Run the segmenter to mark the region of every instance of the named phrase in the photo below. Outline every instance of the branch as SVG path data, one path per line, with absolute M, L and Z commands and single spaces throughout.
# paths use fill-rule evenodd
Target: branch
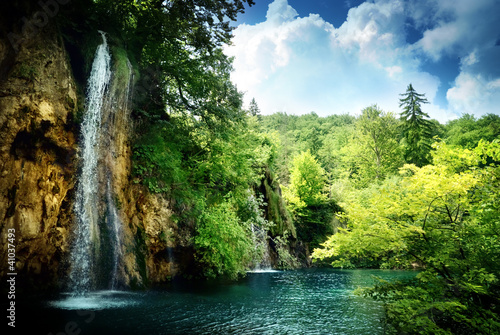
M 450 220 L 450 223 L 454 223 L 452 216 L 452 215 L 447 204 L 445 204 L 445 206 L 448 216 Z
M 422 227 L 422 230 L 425 230 L 426 221 L 429 213 L 430 211 L 430 209 L 434 201 L 440 198 L 441 198 L 441 196 L 437 196 L 439 197 L 434 198 L 430 203 L 427 210 L 424 220 Z

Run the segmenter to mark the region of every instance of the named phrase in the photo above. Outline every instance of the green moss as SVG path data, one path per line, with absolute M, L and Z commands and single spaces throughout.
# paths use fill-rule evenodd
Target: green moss
M 75 101 L 68 95 L 65 96 L 66 101 L 66 105 L 68 106 L 70 110 L 74 110 L 75 106 L 76 108 Z
M 146 242 L 147 236 L 144 229 L 140 227 L 137 227 L 137 231 L 135 235 L 135 247 L 136 265 L 137 263 L 139 273 L 142 279 L 143 286 L 149 286 L 149 282 L 147 274 L 147 268 L 146 261 L 147 249 Z M 134 285 L 138 285 L 137 281 Z M 132 284 L 131 282 L 131 287 L 134 288 Z
M 131 75 L 128 64 L 128 58 L 127 51 L 121 47 L 113 46 L 111 48 L 111 53 L 113 58 L 114 70 L 113 75 L 114 73 L 113 85 L 114 87 L 123 89 L 123 88 L 127 87 L 130 80 Z
M 281 196 L 281 192 L 279 186 L 275 181 L 273 173 L 268 169 L 267 169 L 262 183 L 261 190 L 264 194 L 265 199 L 267 203 L 267 220 L 271 221 L 275 224 L 271 229 L 271 234 L 274 236 L 283 235 L 286 230 L 296 239 L 296 229 L 286 207 L 283 199 Z
M 23 63 L 18 66 L 14 71 L 14 76 L 27 80 L 33 81 L 37 78 L 39 74 L 37 69 L 36 68 L 33 64 L 29 64 Z

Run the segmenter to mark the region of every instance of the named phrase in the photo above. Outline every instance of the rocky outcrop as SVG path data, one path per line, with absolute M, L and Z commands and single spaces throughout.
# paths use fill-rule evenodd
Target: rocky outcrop
M 179 274 L 187 275 L 192 274 L 194 265 L 191 229 L 179 227 L 171 207 L 170 201 L 160 194 L 152 194 L 142 186 L 136 185 L 130 188 L 130 202 L 127 208 L 127 216 L 136 238 L 136 253 L 138 257 L 138 264 L 141 268 L 141 272 L 150 285 L 160 284 Z
M 33 38 L 19 42 L 17 53 L 7 38 L 0 39 L 0 64 L 2 68 L 0 88 L 0 261 L 2 265 L 0 275 L 3 279 L 7 272 L 7 229 L 15 229 L 16 261 L 16 269 L 19 281 L 28 281 L 40 287 L 55 285 L 59 270 L 63 270 L 63 256 L 68 250 L 68 231 L 72 220 L 72 194 L 75 182 L 75 164 L 76 144 L 74 120 L 77 115 L 77 92 L 62 41 L 49 25 Z

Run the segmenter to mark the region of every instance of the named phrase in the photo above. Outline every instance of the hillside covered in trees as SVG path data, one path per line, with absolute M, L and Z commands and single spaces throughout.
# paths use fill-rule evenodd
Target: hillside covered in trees
M 444 125 L 429 119 L 418 99 L 424 99 L 423 95 L 417 95 L 413 107 L 409 102 L 413 88 L 409 86 L 401 101 L 402 111 L 396 114 L 380 110 L 377 106 L 368 106 L 359 116 L 335 115 L 322 118 L 313 113 L 297 116 L 280 113 L 261 117 L 262 128 L 275 139 L 277 155 L 274 167 L 284 190 L 284 196 L 297 225 L 299 237 L 315 246 L 313 257 L 317 264 L 329 264 L 341 268 L 417 268 L 422 270 L 414 281 L 395 283 L 384 282 L 361 293 L 386 302 L 388 324 L 396 333 L 457 334 L 468 332 L 487 334 L 497 332 L 500 326 L 498 316 L 499 300 L 499 206 L 498 197 L 500 164 L 500 116 L 490 114 L 477 119 L 471 115 L 465 115 Z M 319 243 L 328 235 L 326 242 Z

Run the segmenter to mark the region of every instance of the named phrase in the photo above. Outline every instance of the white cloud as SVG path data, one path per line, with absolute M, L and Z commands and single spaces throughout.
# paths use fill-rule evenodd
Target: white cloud
M 279 25 L 280 23 L 292 20 L 299 15 L 298 14 L 295 9 L 288 5 L 287 0 L 276 0 L 270 4 L 266 17 L 268 22 Z
M 421 70 L 421 54 L 433 59 L 438 59 L 446 52 L 451 53 L 462 50 L 462 72 L 480 73 L 488 48 L 480 46 L 491 39 L 483 36 L 475 41 L 463 35 L 474 21 L 475 15 L 467 14 L 465 0 L 458 1 L 457 6 L 453 6 L 454 1 L 428 1 L 425 8 L 417 7 L 402 0 L 376 0 L 350 9 L 346 21 L 337 29 L 317 15 L 311 14 L 307 17 L 298 17 L 296 11 L 284 0 L 277 0 L 269 5 L 266 21 L 255 25 L 241 25 L 234 31 L 233 46 L 227 48 L 225 53 L 235 57 L 233 79 L 239 90 L 246 92 L 246 103 L 255 98 L 262 112 L 268 114 L 278 111 L 285 111 L 292 114 L 301 114 L 314 111 L 321 115 L 348 113 L 356 114 L 365 107 L 375 103 L 387 111 L 399 112 L 399 96 L 411 81 L 418 92 L 424 93 L 431 103 L 425 107 L 431 116 L 443 122 L 473 107 L 488 108 L 489 104 L 481 104 L 477 102 L 483 92 L 496 101 L 498 77 L 488 78 L 484 75 L 475 81 L 465 76 L 457 78 L 456 84 L 447 94 L 451 107 L 447 110 L 438 107 L 434 102 L 440 83 L 440 79 Z M 405 33 L 408 15 L 412 17 L 417 27 L 429 27 L 424 33 L 422 39 L 413 45 L 407 45 Z M 475 14 L 486 12 L 481 5 L 488 0 L 478 0 Z M 490 64 L 499 58 L 489 56 Z
M 464 57 L 473 49 L 481 46 L 494 44 L 497 38 L 499 33 L 498 29 L 494 29 L 497 25 L 498 15 L 500 12 L 500 3 L 496 0 L 442 0 L 438 1 L 435 0 L 419 3 L 420 7 L 418 10 L 413 7 L 409 10 L 409 15 L 414 18 L 416 26 L 430 26 L 425 31 L 421 40 L 415 45 L 433 59 L 438 59 L 444 54 L 455 54 L 459 57 Z
M 496 111 L 498 114 L 500 103 L 500 78 L 488 81 L 481 74 L 475 75 L 462 72 L 455 81 L 455 86 L 448 90 L 447 95 L 451 109 L 461 114 L 469 113 L 479 116 Z
M 434 26 L 425 31 L 421 40 L 416 43 L 416 48 L 432 59 L 437 60 L 445 54 L 460 58 L 460 72 L 451 88 L 447 92 L 449 111 L 458 114 L 471 113 L 479 116 L 488 113 L 499 113 L 500 90 L 497 84 L 500 80 L 500 69 L 499 65 L 500 53 L 500 48 L 495 46 L 500 35 L 497 22 L 500 11 L 500 2 L 493 0 L 443 0 L 433 2 L 432 8 L 428 8 L 428 16 L 433 18 Z

